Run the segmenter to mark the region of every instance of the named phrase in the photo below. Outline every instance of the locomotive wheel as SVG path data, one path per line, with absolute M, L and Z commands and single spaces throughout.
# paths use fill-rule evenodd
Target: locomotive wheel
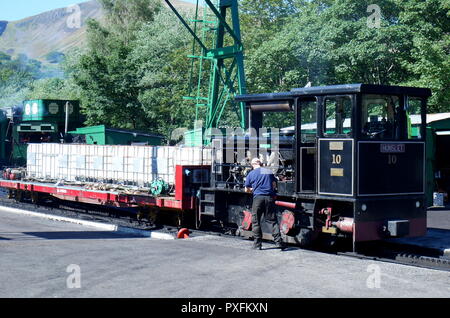
M 317 238 L 317 233 L 310 229 L 307 229 L 304 228 L 300 229 L 298 234 L 295 236 L 295 240 L 298 245 L 303 248 L 306 248 L 311 246 L 316 242 Z

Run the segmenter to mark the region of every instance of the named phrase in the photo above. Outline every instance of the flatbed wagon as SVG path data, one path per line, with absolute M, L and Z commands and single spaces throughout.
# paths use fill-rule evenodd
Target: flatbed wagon
M 159 196 L 151 194 L 150 191 L 145 191 L 131 187 L 114 185 L 77 184 L 73 183 L 66 184 L 62 183 L 51 183 L 42 181 L 28 180 L 10 180 L 0 179 L 0 187 L 8 191 L 8 197 L 21 201 L 28 199 L 33 203 L 37 204 L 43 200 L 48 199 L 57 199 L 63 201 L 73 202 L 105 207 L 128 209 L 134 209 L 139 213 L 161 212 L 162 211 L 172 213 L 174 217 L 178 218 L 179 226 L 183 221 L 184 217 L 188 215 L 188 219 L 194 219 L 197 206 L 197 193 L 199 189 L 199 185 L 190 182 L 191 172 L 196 170 L 209 171 L 209 167 L 201 166 L 176 166 L 175 172 L 176 184 L 174 188 L 174 192 Z M 100 189 L 102 187 L 107 189 Z

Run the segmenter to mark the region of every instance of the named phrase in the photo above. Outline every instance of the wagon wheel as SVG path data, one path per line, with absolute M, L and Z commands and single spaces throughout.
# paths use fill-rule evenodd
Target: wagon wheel
M 40 197 L 39 193 L 35 192 L 32 192 L 31 195 L 31 200 L 33 204 L 38 205 L 40 201 Z
M 17 192 L 16 190 L 15 200 L 18 202 L 23 202 L 24 198 L 24 195 L 23 191 L 18 190 Z

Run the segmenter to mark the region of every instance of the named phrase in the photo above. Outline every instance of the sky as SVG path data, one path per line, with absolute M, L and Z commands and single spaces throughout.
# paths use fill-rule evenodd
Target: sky
M 0 20 L 13 21 L 19 20 L 28 17 L 42 13 L 48 11 L 59 8 L 63 8 L 77 3 L 86 2 L 82 0 L 0 0 Z M 195 2 L 195 0 L 184 0 L 187 2 Z

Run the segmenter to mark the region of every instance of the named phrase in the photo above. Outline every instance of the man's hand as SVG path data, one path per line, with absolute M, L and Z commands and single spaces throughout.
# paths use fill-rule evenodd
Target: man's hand
M 251 188 L 245 187 L 245 192 L 248 193 L 252 193 L 253 189 Z

